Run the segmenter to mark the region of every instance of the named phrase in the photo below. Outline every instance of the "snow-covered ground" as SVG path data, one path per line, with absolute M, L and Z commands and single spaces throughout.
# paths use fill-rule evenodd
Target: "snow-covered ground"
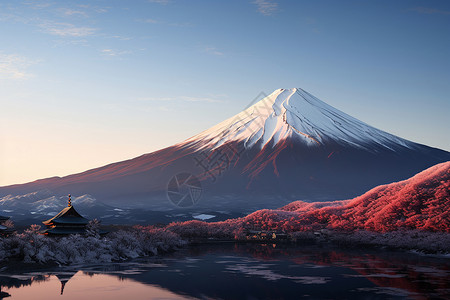
M 181 239 L 178 235 L 170 231 L 159 228 L 137 226 L 126 230 L 119 230 L 111 233 L 104 237 L 100 237 L 94 228 L 90 228 L 84 236 L 74 235 L 58 238 L 54 238 L 46 236 L 40 234 L 40 226 L 33 225 L 22 233 L 14 234 L 8 237 L 0 238 L 0 263 L 5 263 L 9 261 L 22 261 L 26 263 L 36 263 L 81 264 L 85 263 L 118 261 L 142 256 L 155 255 L 161 252 L 169 251 L 184 245 L 185 241 Z

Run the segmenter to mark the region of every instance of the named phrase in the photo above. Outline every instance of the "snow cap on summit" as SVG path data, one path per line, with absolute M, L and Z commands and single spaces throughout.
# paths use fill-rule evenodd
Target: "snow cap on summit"
M 247 149 L 256 146 L 262 148 L 270 143 L 273 147 L 282 141 L 292 138 L 298 140 L 309 146 L 321 146 L 331 142 L 359 148 L 368 149 L 375 145 L 390 149 L 400 146 L 409 148 L 413 145 L 408 141 L 373 127 L 329 105 L 299 87 L 291 89 L 278 89 L 269 95 L 240 113 L 191 138 L 187 142 L 196 142 L 201 141 L 204 147 L 214 148 L 219 147 L 225 143 L 234 141 L 243 142 Z

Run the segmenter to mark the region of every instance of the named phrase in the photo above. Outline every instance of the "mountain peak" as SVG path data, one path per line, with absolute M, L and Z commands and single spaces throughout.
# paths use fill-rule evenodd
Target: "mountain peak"
M 144 155 L 65 177 L 41 180 L 29 183 L 0 188 L 0 208 L 7 208 L 13 195 L 22 195 L 44 189 L 52 190 L 50 194 L 37 195 L 29 194 L 30 201 L 25 198 L 20 200 L 34 203 L 42 198 L 42 208 L 54 202 L 52 195 L 65 195 L 69 192 L 80 195 L 90 194 L 101 202 L 122 208 L 139 207 L 161 211 L 179 209 L 169 197 L 168 186 L 182 174 L 192 175 L 199 180 L 194 187 L 202 186 L 201 199 L 193 205 L 196 215 L 210 211 L 250 211 L 262 208 L 273 208 L 283 206 L 293 200 L 326 201 L 352 198 L 378 185 L 405 179 L 437 163 L 450 160 L 450 153 L 408 141 L 372 127 L 334 108 L 301 89 L 277 89 L 268 96 L 234 116 L 184 142 Z M 184 197 L 190 196 L 192 191 L 180 188 L 179 193 Z M 91 199 L 83 199 L 83 203 L 89 204 Z
M 408 141 L 373 127 L 327 104 L 299 87 L 290 89 L 278 89 L 258 102 L 233 117 L 228 119 L 190 139 L 186 142 L 193 142 L 197 144 L 200 140 L 203 147 L 216 148 L 228 142 L 243 142 L 247 149 L 256 146 L 262 148 L 269 144 L 273 146 L 287 139 L 293 139 L 308 146 L 323 146 L 330 142 L 371 150 L 375 146 L 393 150 L 399 146 L 411 148 L 412 144 Z

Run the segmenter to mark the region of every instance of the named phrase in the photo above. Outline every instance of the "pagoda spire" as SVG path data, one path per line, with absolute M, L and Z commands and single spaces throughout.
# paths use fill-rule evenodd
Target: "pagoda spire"
M 71 207 L 72 206 L 71 199 L 71 194 L 69 194 L 68 197 L 69 197 L 68 202 L 68 207 Z
M 65 284 L 68 282 L 66 281 L 61 281 L 61 286 L 60 295 L 63 295 Z

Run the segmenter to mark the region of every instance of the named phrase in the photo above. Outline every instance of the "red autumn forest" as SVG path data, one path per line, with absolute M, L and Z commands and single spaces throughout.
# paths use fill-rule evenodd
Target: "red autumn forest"
M 231 219 L 223 222 L 209 223 L 198 221 L 190 221 L 182 223 L 172 223 L 167 228 L 184 236 L 234 236 L 244 230 L 269 230 L 290 232 L 309 231 L 324 229 L 330 229 L 344 231 L 364 230 L 376 232 L 386 232 L 400 230 L 416 230 L 440 232 L 450 232 L 450 162 L 445 162 L 429 168 L 406 180 L 376 187 L 362 195 L 350 200 L 308 203 L 301 201 L 296 201 L 276 210 L 265 209 L 257 211 L 243 218 L 237 219 Z

